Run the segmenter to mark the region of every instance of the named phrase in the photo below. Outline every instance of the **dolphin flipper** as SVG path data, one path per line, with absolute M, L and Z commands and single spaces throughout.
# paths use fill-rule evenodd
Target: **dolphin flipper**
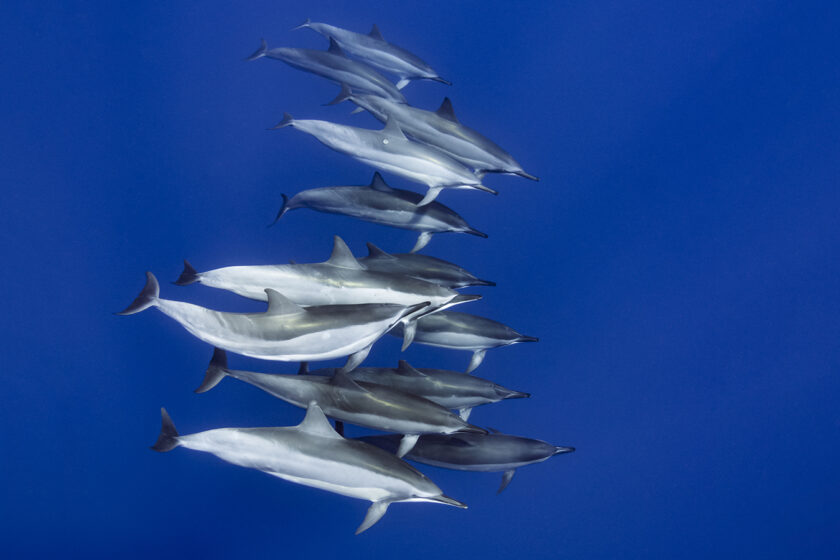
M 405 351 L 410 345 L 414 339 L 416 334 L 417 326 L 417 320 L 412 320 L 405 323 L 403 330 L 403 336 L 404 340 L 400 351 Z
M 420 250 L 426 246 L 429 242 L 431 240 L 432 234 L 431 232 L 422 232 L 419 236 L 414 246 L 409 253 L 414 253 Z
M 498 490 L 497 489 L 497 494 L 502 492 L 510 483 L 515 473 L 515 469 L 512 469 L 505 472 L 502 477 L 502 481 L 500 486 Z
M 479 349 L 474 352 L 467 369 L 465 373 L 470 373 L 476 369 L 482 362 L 484 358 L 486 353 L 486 349 Z
M 419 434 L 410 434 L 404 435 L 400 442 L 396 455 L 399 458 L 401 458 L 407 454 L 414 447 L 418 440 L 420 436 Z
M 391 502 L 383 500 L 384 501 L 373 502 L 368 511 L 361 525 L 357 529 L 355 533 L 357 535 L 368 529 L 379 521 L 384 516 Z
M 426 205 L 433 201 L 439 194 L 443 187 L 438 186 L 430 187 L 421 201 L 417 203 L 417 207 L 421 207 Z
M 411 80 L 407 78 L 402 78 L 397 82 L 396 87 L 399 90 L 403 89 L 403 88 L 409 84 Z
M 367 356 L 372 348 L 372 344 L 349 356 L 347 361 L 343 367 L 339 371 L 342 373 L 348 373 L 357 367 Z
M 463 408 L 459 409 L 459 416 L 462 420 L 466 422 L 468 419 L 471 413 L 472 409 L 472 407 L 468 407 L 470 408 Z

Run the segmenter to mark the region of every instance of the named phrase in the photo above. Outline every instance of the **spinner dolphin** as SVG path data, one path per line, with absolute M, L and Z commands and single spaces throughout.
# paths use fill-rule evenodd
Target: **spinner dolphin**
M 409 253 L 405 254 L 389 254 L 371 243 L 367 243 L 369 256 L 357 260 L 367 269 L 394 274 L 402 274 L 454 289 L 472 286 L 496 286 L 495 282 L 480 279 L 459 266 L 444 260 L 425 255 Z

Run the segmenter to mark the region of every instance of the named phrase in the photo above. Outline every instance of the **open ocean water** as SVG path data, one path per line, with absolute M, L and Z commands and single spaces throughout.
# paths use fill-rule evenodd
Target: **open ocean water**
M 7 558 L 293 558 L 837 558 L 840 554 L 840 300 L 838 7 L 830 3 L 746 2 L 272 2 L 8 2 L 0 10 L 2 246 L 3 336 L 0 427 L 0 556 Z M 460 120 L 505 147 L 539 182 L 492 174 L 484 182 L 501 194 L 445 190 L 438 199 L 490 236 L 436 235 L 422 253 L 450 260 L 499 285 L 462 290 L 485 297 L 456 309 L 497 319 L 541 342 L 491 350 L 476 374 L 534 396 L 477 408 L 470 422 L 578 449 L 519 471 L 508 489 L 496 496 L 500 473 L 470 473 L 420 466 L 447 494 L 469 504 L 467 511 L 431 504 L 394 504 L 379 524 L 355 537 L 368 503 L 288 483 L 187 449 L 152 453 L 164 405 L 182 434 L 226 426 L 297 425 L 304 412 L 232 379 L 207 394 L 194 395 L 213 350 L 154 309 L 132 317 L 113 316 L 138 294 L 148 269 L 161 279 L 161 296 L 231 311 L 259 311 L 264 305 L 202 286 L 173 287 L 185 257 L 201 271 L 228 265 L 324 261 L 338 233 L 360 257 L 368 240 L 391 252 L 408 252 L 417 234 L 307 210 L 290 213 L 268 230 L 282 197 L 316 186 L 369 183 L 373 170 L 292 129 L 268 131 L 285 113 L 380 129 L 371 115 L 349 115 L 352 105 L 322 106 L 338 93 L 336 85 L 273 60 L 243 61 L 265 36 L 269 46 L 327 48 L 326 39 L 308 29 L 290 31 L 308 17 L 364 33 L 376 22 L 386 39 L 421 56 L 454 85 L 415 81 L 403 90 L 412 105 L 434 110 L 449 95 Z M 393 366 L 402 357 L 418 367 L 464 370 L 470 354 L 414 344 L 402 354 L 398 338 L 384 336 L 364 365 Z M 230 355 L 233 368 L 293 373 L 297 366 Z M 424 188 L 387 174 L 391 186 L 425 192 Z M 368 433 L 348 425 L 348 435 Z

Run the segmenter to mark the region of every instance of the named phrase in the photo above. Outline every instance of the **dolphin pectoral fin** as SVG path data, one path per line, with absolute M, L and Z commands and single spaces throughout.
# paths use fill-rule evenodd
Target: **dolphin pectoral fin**
M 482 362 L 484 358 L 486 353 L 486 349 L 479 349 L 474 352 L 465 373 L 470 373 L 476 369 Z
M 515 473 L 515 468 L 507 471 L 503 474 L 501 484 L 498 490 L 497 489 L 497 494 L 501 493 L 510 483 Z
M 459 416 L 464 422 L 468 421 L 468 419 L 471 413 L 472 409 L 472 407 L 468 407 L 470 408 L 463 408 L 459 409 Z
M 410 82 L 410 80 L 406 78 L 402 78 L 397 82 L 396 87 L 399 91 L 400 90 L 407 86 Z
M 382 500 L 384 501 L 373 502 L 370 507 L 361 525 L 357 529 L 355 533 L 357 535 L 365 531 L 378 522 L 385 514 L 391 502 Z
M 414 246 L 409 253 L 414 253 L 420 250 L 426 246 L 429 242 L 431 240 L 432 234 L 431 232 L 422 232 L 419 236 Z
M 347 361 L 343 367 L 338 370 L 342 373 L 348 373 L 357 367 L 367 356 L 372 348 L 372 344 L 349 356 Z
M 426 205 L 433 201 L 439 194 L 443 187 L 435 186 L 437 187 L 430 187 L 425 195 L 421 201 L 417 203 L 417 207 L 421 207 Z
M 335 430 L 339 435 L 344 436 L 344 422 L 342 421 L 336 420 L 335 423 Z
M 203 382 L 199 387 L 194 390 L 195 393 L 203 393 L 213 388 L 227 375 L 226 371 L 227 365 L 227 356 L 225 351 L 218 348 L 214 348 L 214 352 L 210 363 L 207 368 Z
M 418 440 L 420 436 L 419 434 L 409 434 L 411 435 L 406 435 L 401 439 L 396 455 L 399 458 L 401 458 L 407 454 L 414 447 Z
M 417 324 L 416 320 L 412 320 L 407 322 L 404 326 L 403 331 L 403 336 L 404 340 L 400 351 L 405 351 L 411 344 L 414 340 L 417 328 Z

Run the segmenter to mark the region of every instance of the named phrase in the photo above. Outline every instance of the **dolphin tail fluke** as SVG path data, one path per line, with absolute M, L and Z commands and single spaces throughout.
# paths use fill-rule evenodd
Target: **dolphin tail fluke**
M 422 232 L 419 236 L 414 246 L 409 253 L 414 253 L 420 250 L 426 246 L 430 241 L 432 236 L 432 232 Z
M 185 286 L 199 281 L 199 274 L 185 258 L 184 263 L 184 267 L 182 272 L 176 281 L 172 283 L 179 286 Z
M 435 200 L 435 199 L 439 194 L 443 187 L 438 186 L 434 187 L 430 187 L 421 201 L 416 205 L 419 207 L 425 206 Z
M 330 106 L 338 104 L 346 100 L 351 98 L 352 94 L 351 88 L 345 83 L 341 83 L 341 90 L 337 96 L 334 99 L 324 105 Z
M 406 434 L 400 441 L 399 446 L 395 455 L 399 458 L 403 457 L 414 448 L 420 436 L 419 434 Z
M 468 229 L 464 230 L 465 233 L 477 236 L 483 238 L 488 238 L 487 234 L 477 230 L 475 228 L 469 227 Z
M 530 180 L 539 182 L 540 180 L 539 178 L 524 171 L 518 171 L 514 173 L 516 175 Z
M 396 84 L 396 89 L 401 90 L 409 84 L 411 80 L 407 78 L 401 78 Z
M 289 126 L 293 125 L 294 121 L 293 117 L 288 113 L 284 113 L 283 119 L 276 125 L 270 128 L 269 130 L 274 130 L 283 128 Z
M 502 480 L 499 489 L 497 490 L 497 494 L 501 493 L 510 483 L 515 473 L 515 469 L 510 469 L 512 470 L 505 471 L 502 477 Z
M 179 445 L 178 439 L 179 435 L 172 421 L 165 408 L 161 408 L 162 426 L 158 439 L 151 449 L 160 452 L 167 452 Z
M 129 315 L 137 313 L 157 304 L 159 293 L 159 284 L 156 278 L 152 273 L 147 271 L 146 274 L 147 280 L 143 289 L 134 301 L 126 308 L 122 311 L 117 313 L 117 315 Z
M 367 530 L 379 521 L 385 514 L 391 502 L 383 500 L 381 501 L 373 502 L 368 511 L 361 525 L 357 529 L 355 533 L 357 535 Z
M 268 51 L 267 44 L 265 39 L 261 39 L 261 46 L 251 55 L 247 59 L 246 57 L 246 61 L 252 61 L 260 58 L 265 56 Z
M 297 30 L 303 28 L 308 28 L 311 26 L 311 22 L 310 18 L 307 18 L 305 22 L 291 29 L 293 30 Z
M 355 369 L 358 365 L 362 363 L 369 353 L 372 347 L 372 344 L 349 356 L 347 361 L 343 367 L 338 370 L 342 373 L 348 373 Z
M 208 391 L 217 385 L 227 374 L 227 356 L 225 351 L 218 348 L 214 348 L 214 352 L 210 363 L 207 368 L 203 382 L 194 392 L 199 394 Z
M 465 373 L 470 373 L 476 369 L 482 362 L 484 358 L 486 353 L 486 349 L 479 349 L 474 352 Z
M 291 209 L 288 205 L 289 200 L 286 194 L 281 194 L 283 201 L 282 205 L 275 218 L 268 227 L 275 225 L 282 217 L 286 213 Z

